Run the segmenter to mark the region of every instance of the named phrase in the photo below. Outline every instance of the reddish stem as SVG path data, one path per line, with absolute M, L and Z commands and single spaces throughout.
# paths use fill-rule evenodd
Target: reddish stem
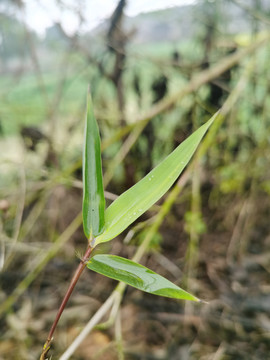
M 86 266 L 87 260 L 88 260 L 93 249 L 90 245 L 89 245 L 82 259 L 81 260 L 79 265 L 72 279 L 60 306 L 54 321 L 52 325 L 47 339 L 46 342 L 43 347 L 43 351 L 41 355 L 40 360 L 44 360 L 45 359 L 50 348 L 51 343 L 53 339 L 53 335 L 56 327 L 64 309 L 65 309 L 67 303 L 72 293 L 74 288 L 80 277 L 83 271 Z

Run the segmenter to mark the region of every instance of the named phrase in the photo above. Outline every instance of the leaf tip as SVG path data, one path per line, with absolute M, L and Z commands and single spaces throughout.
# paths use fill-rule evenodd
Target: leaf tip
M 197 301 L 202 304 L 207 304 L 208 306 L 209 302 L 201 299 L 196 298 L 198 299 L 195 301 Z

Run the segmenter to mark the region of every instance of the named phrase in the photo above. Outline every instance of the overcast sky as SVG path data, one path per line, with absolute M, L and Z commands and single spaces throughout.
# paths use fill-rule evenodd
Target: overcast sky
M 101 21 L 111 15 L 118 1 L 119 0 L 62 0 L 63 3 L 69 6 L 70 10 L 69 11 L 65 5 L 60 11 L 60 7 L 56 5 L 57 0 L 25 0 L 26 7 L 25 14 L 25 19 L 29 26 L 42 35 L 47 27 L 52 25 L 55 21 L 61 21 L 66 31 L 72 33 L 78 26 L 78 18 L 73 12 L 80 6 L 87 21 L 87 27 L 83 30 L 88 30 L 96 26 Z M 127 0 L 126 14 L 130 16 L 134 16 L 142 12 L 146 12 L 163 8 L 188 4 L 195 3 L 197 0 L 176 0 L 172 1 L 168 0 Z

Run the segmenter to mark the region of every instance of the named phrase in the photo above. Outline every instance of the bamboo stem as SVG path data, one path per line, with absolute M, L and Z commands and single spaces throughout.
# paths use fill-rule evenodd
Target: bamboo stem
M 74 289 L 74 288 L 78 281 L 83 271 L 86 266 L 87 260 L 88 260 L 93 249 L 89 244 L 83 257 L 80 262 L 76 271 L 72 279 L 64 297 L 57 313 L 54 321 L 51 327 L 49 334 L 45 343 L 43 347 L 43 349 L 42 353 L 40 357 L 40 360 L 45 360 L 52 343 L 53 337 L 54 332 L 61 316 Z

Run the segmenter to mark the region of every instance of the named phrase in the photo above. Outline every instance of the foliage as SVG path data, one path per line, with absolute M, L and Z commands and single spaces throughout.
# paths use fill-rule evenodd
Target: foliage
M 99 132 L 95 117 L 90 93 L 88 95 L 86 117 L 85 136 L 83 158 L 83 220 L 84 231 L 87 238 L 91 239 L 103 233 L 105 220 L 104 219 L 105 200 L 103 186 L 101 161 L 100 140 Z
M 199 301 L 198 299 L 180 288 L 168 280 L 145 267 L 137 263 L 121 257 L 113 255 L 95 255 L 88 261 L 87 267 L 92 270 L 106 276 L 126 283 L 140 290 L 156 295 L 178 299 L 183 299 L 188 300 Z
M 269 170 L 269 43 L 249 50 L 259 39 L 251 29 L 260 22 L 259 29 L 268 27 L 267 11 L 257 10 L 254 17 L 248 10 L 249 4 L 242 4 L 242 11 L 234 12 L 237 30 L 244 21 L 243 33 L 236 36 L 226 32 L 234 25 L 230 17 L 222 21 L 217 17 L 214 31 L 206 31 L 208 21 L 198 6 L 195 21 L 202 31 L 192 38 L 178 41 L 141 44 L 130 43 L 127 48 L 123 79 L 125 106 L 121 117 L 117 103 L 117 90 L 111 80 L 110 71 L 114 69 L 114 59 L 104 51 L 106 45 L 96 44 L 99 40 L 85 35 L 77 45 L 75 37 L 65 37 L 65 46 L 32 37 L 34 53 L 30 54 L 29 40 L 17 25 L 17 17 L 0 26 L 8 36 L 1 42 L 0 119 L 0 174 L 0 236 L 1 298 L 0 313 L 4 316 L 0 352 L 4 359 L 22 359 L 37 358 L 41 340 L 40 329 L 46 329 L 48 316 L 61 300 L 63 284 L 72 276 L 75 250 L 81 253 L 85 246 L 81 224 L 82 163 L 81 158 L 85 88 L 90 81 L 96 116 L 100 129 L 104 180 L 110 170 L 110 181 L 104 184 L 108 205 L 119 194 L 123 194 L 147 174 L 150 169 L 159 164 L 181 143 L 231 97 L 240 82 L 244 79 L 245 84 L 233 103 L 229 103 L 224 121 L 213 134 L 215 122 L 210 128 L 202 145 L 208 144 L 207 154 L 197 158 L 164 198 L 131 224 L 113 241 L 99 244 L 95 252 L 113 253 L 130 258 L 135 255 L 135 266 L 142 258 L 146 265 L 201 298 L 215 301 L 209 306 L 192 308 L 193 302 L 186 303 L 156 298 L 156 305 L 163 313 L 155 312 L 150 296 L 128 291 L 121 311 L 127 351 L 130 339 L 136 344 L 138 333 L 140 346 L 150 349 L 153 344 L 162 344 L 163 358 L 170 358 L 188 350 L 197 359 L 216 353 L 229 359 L 247 357 L 252 353 L 261 358 L 268 358 L 269 347 L 263 320 L 267 309 L 268 251 L 270 175 Z M 106 295 L 113 290 L 114 282 L 103 277 L 102 287 L 93 285 L 98 276 L 91 272 L 90 279 L 77 292 L 104 301 Z M 23 126 L 38 127 L 51 142 L 51 147 L 42 139 L 34 152 L 23 146 L 19 133 Z M 248 52 L 224 72 L 210 79 L 205 72 L 207 65 L 211 71 L 227 61 L 227 57 L 242 52 L 244 47 Z M 153 82 L 164 74 L 168 80 L 168 91 L 165 98 L 154 105 Z M 82 325 L 91 313 L 76 310 L 68 326 L 71 333 Z M 140 311 L 146 311 L 150 297 L 151 325 L 140 328 Z M 153 111 L 172 99 L 171 104 L 152 117 Z M 108 331 L 109 352 L 114 343 L 113 331 Z M 111 319 L 104 327 L 112 325 L 117 305 L 114 301 Z M 67 327 L 64 320 L 64 327 L 59 326 L 59 336 L 66 336 Z M 131 333 L 124 328 L 127 322 L 139 331 Z M 140 120 L 146 118 L 148 127 L 140 131 Z M 55 341 L 55 352 L 63 352 L 61 342 Z M 190 314 L 186 324 L 182 327 L 182 314 Z M 79 305 L 75 295 L 71 300 L 70 307 Z M 139 80 L 139 93 L 134 86 L 135 74 Z M 179 58 L 175 63 L 171 55 L 178 51 Z M 129 312 L 136 301 L 136 310 L 132 317 Z M 110 273 L 116 278 L 119 274 L 117 268 Z M 205 82 L 198 85 L 197 79 L 204 76 Z M 203 326 L 196 327 L 198 315 Z M 219 338 L 221 343 L 213 343 L 212 338 Z M 227 3 L 219 1 L 219 10 Z M 192 342 L 197 331 L 197 342 Z M 207 42 L 207 36 L 216 35 Z
M 156 202 L 172 185 L 187 165 L 205 133 L 217 116 L 215 115 L 175 149 L 172 153 L 140 181 L 117 198 L 106 211 L 104 221 L 104 197 L 101 167 L 100 140 L 97 124 L 94 116 L 93 107 L 90 95 L 88 95 L 87 110 L 83 164 L 83 186 L 84 190 L 83 207 L 83 224 L 86 237 L 91 239 L 91 246 L 95 246 L 103 242 L 107 242 L 121 233 Z M 139 289 L 158 295 L 191 300 L 197 299 L 150 270 L 127 259 L 105 255 L 95 255 L 88 263 L 88 268 L 107 276 L 122 281 Z

